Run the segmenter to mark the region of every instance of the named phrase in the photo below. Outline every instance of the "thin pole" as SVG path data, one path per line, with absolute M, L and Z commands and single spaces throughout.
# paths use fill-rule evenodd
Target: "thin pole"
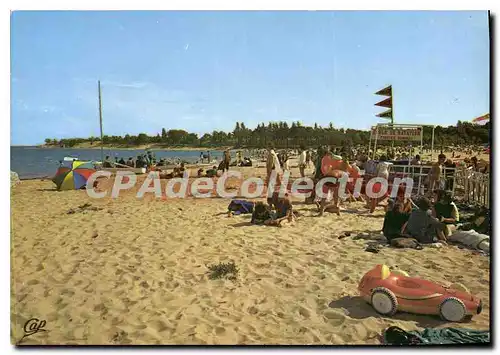
M 419 154 L 423 155 L 423 138 L 424 128 L 423 126 L 419 127 L 421 128 L 420 146 L 420 150 Z
M 98 82 L 98 91 L 99 107 L 99 111 L 100 127 L 101 147 L 101 164 L 105 163 L 104 162 L 103 141 L 103 133 L 102 114 L 102 105 L 101 94 L 101 90 L 100 79 Z
M 391 87 L 391 97 L 392 101 L 391 110 L 391 125 L 393 131 L 394 129 L 394 90 L 392 84 Z M 392 140 L 392 150 L 394 150 L 394 137 Z
M 369 141 L 368 154 L 368 158 L 370 157 L 371 141 L 372 141 L 373 127 L 370 127 L 370 136 Z
M 431 161 L 433 161 L 434 147 L 434 136 L 435 126 L 432 126 L 432 135 L 431 152 Z

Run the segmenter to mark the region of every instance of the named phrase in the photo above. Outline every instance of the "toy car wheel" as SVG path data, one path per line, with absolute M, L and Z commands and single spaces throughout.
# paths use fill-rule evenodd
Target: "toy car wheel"
M 464 303 L 460 299 L 453 297 L 449 297 L 444 300 L 439 307 L 439 311 L 440 315 L 444 320 L 452 322 L 459 322 L 463 320 L 466 315 L 466 309 Z
M 397 311 L 398 304 L 397 299 L 393 292 L 388 289 L 383 287 L 378 287 L 380 288 L 376 288 L 372 291 L 371 300 L 372 307 L 380 314 L 388 316 L 394 315 Z

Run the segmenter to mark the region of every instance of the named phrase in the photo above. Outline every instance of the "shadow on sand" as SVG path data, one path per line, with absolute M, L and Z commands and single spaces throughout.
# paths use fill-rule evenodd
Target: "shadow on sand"
M 350 296 L 345 296 L 329 303 L 329 307 L 333 309 L 342 309 L 350 317 L 356 319 L 364 319 L 370 317 L 382 317 L 386 319 L 392 319 L 396 321 L 400 321 L 415 322 L 417 326 L 425 328 L 434 327 L 449 323 L 449 322 L 443 320 L 437 315 L 422 315 L 402 312 L 398 312 L 394 315 L 390 317 L 384 317 L 376 312 L 371 305 L 370 305 L 359 296 L 354 297 Z M 465 319 L 465 323 L 470 322 L 470 319 Z

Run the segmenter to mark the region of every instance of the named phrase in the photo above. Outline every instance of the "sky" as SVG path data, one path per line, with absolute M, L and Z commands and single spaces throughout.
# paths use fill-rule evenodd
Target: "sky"
M 104 135 L 146 134 L 155 134 L 164 129 L 181 129 L 200 134 L 216 130 L 233 131 L 236 120 L 251 128 L 262 122 L 277 121 L 300 121 L 305 125 L 327 125 L 331 122 L 336 127 L 363 129 L 388 121 L 374 116 L 385 109 L 373 105 L 384 98 L 373 93 L 388 85 L 393 85 L 394 123 L 408 123 L 454 125 L 458 120 L 467 121 L 489 112 L 489 33 L 488 14 L 484 11 L 417 11 L 413 12 L 355 11 L 252 12 L 152 11 L 91 12 L 17 11 L 11 14 L 11 145 L 43 144 L 44 139 L 99 136 L 99 121 L 97 81 L 101 80 Z

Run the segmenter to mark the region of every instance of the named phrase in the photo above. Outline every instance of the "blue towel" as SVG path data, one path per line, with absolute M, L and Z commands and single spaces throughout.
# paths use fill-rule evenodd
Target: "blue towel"
M 228 210 L 233 212 L 235 215 L 251 213 L 253 212 L 254 204 L 254 203 L 249 201 L 243 200 L 232 200 L 228 206 Z

